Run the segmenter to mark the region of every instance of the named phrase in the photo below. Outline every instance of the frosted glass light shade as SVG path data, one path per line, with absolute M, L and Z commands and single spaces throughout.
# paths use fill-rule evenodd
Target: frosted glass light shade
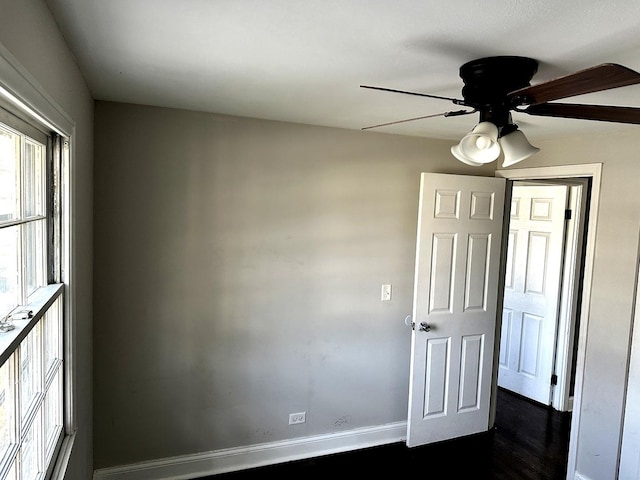
M 477 166 L 491 162 L 497 159 L 501 151 L 500 146 L 497 139 L 498 135 L 498 128 L 492 122 L 481 122 L 455 146 L 451 147 L 452 154 L 459 160 L 470 165 Z
M 465 155 L 461 149 L 459 143 L 451 147 L 451 153 L 460 161 L 471 166 L 481 166 L 482 163 L 477 162 Z
M 522 131 L 516 130 L 502 137 L 498 141 L 502 149 L 504 156 L 502 166 L 507 167 L 515 164 L 527 158 L 541 150 L 539 148 L 531 145 Z

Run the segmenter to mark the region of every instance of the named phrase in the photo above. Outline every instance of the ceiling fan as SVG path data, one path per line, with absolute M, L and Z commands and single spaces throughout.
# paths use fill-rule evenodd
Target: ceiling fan
M 563 103 L 550 103 L 556 100 L 640 83 L 640 73 L 615 63 L 605 63 L 561 77 L 534 85 L 529 84 L 538 69 L 538 62 L 532 58 L 517 56 L 495 56 L 477 59 L 463 64 L 458 71 L 463 81 L 462 99 L 367 85 L 360 85 L 364 88 L 445 100 L 467 108 L 364 127 L 363 130 L 438 116 L 450 117 L 479 113 L 480 120 L 476 128 L 457 145 L 452 148 L 452 153 L 461 161 L 476 166 L 496 160 L 501 151 L 506 155 L 504 167 L 515 163 L 538 151 L 537 147 L 532 147 L 512 120 L 511 111 L 537 116 L 557 117 L 636 124 L 640 124 L 640 108 L 632 107 Z

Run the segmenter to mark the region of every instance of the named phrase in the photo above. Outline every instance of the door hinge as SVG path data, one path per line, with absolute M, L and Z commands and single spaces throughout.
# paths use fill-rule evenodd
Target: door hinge
M 572 210 L 570 209 L 565 209 L 565 220 L 570 220 L 572 217 Z
M 556 374 L 552 374 L 551 379 L 551 385 L 557 385 L 558 379 L 557 375 Z

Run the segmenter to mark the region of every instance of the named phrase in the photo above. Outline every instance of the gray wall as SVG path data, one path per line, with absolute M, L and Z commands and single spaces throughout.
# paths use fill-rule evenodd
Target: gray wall
M 77 295 L 75 304 L 77 349 L 75 359 L 77 370 L 76 384 L 77 392 L 76 403 L 79 428 L 66 478 L 84 480 L 92 476 L 92 302 L 92 271 L 93 173 L 93 101 L 76 64 L 48 9 L 42 0 L 0 0 L 0 42 L 35 79 L 49 95 L 76 124 L 74 167 L 75 214 L 74 223 L 75 245 L 74 258 Z
M 493 175 L 493 171 L 468 169 L 451 158 L 448 142 L 287 124 L 157 108 L 98 102 L 96 107 L 95 378 L 95 459 L 97 468 L 159 458 L 378 425 L 406 419 L 410 331 L 401 321 L 411 310 L 419 173 L 423 171 Z M 640 217 L 638 146 L 640 135 L 635 128 L 622 128 L 620 132 L 534 142 L 543 150 L 520 166 L 528 167 L 600 162 L 604 164 L 595 254 L 577 468 L 581 475 L 594 480 L 615 478 L 624 400 Z M 307 410 L 307 424 L 293 428 L 287 425 L 287 413 Z M 380 303 L 380 284 L 393 283 L 393 302 Z
M 481 173 L 454 160 L 449 153 L 450 142 L 308 126 L 113 103 L 96 102 L 95 237 L 95 468 L 346 430 L 407 420 L 410 332 L 403 319 L 411 312 L 420 171 Z M 307 424 L 288 427 L 288 413 L 307 411 Z M 392 302 L 379 301 L 382 283 L 393 284 Z
M 586 477 L 594 480 L 615 478 L 622 422 L 631 329 L 640 224 L 640 130 L 636 127 L 623 126 L 618 134 L 579 136 L 535 142 L 541 149 L 540 153 L 525 162 L 527 167 L 587 163 L 603 163 L 603 167 L 593 275 L 592 292 L 586 349 L 584 388 L 584 400 L 580 414 L 581 424 L 578 439 L 578 472 Z

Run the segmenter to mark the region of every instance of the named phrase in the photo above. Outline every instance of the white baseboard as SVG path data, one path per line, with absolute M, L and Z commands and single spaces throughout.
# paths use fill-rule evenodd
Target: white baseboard
M 397 423 L 336 433 L 261 444 L 154 460 L 134 464 L 94 470 L 93 480 L 184 480 L 233 471 L 336 453 L 403 441 L 406 440 L 406 421 Z

